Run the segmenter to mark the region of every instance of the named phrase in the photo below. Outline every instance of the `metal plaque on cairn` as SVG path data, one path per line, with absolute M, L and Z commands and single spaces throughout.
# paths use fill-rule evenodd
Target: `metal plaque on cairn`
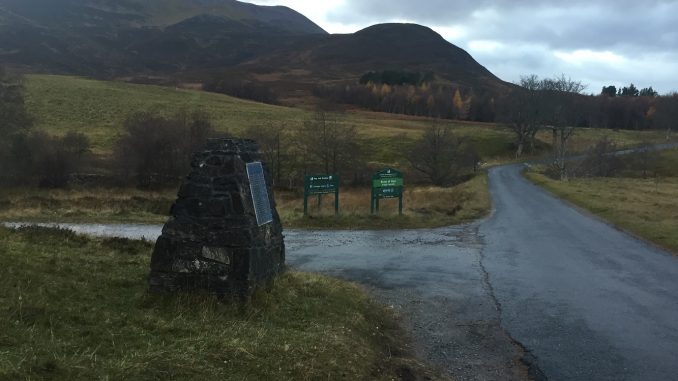
M 269 223 L 273 222 L 273 217 L 266 185 L 263 167 L 261 162 L 254 162 L 252 163 L 247 163 L 247 173 L 250 184 L 252 200 L 258 225 L 260 226 Z

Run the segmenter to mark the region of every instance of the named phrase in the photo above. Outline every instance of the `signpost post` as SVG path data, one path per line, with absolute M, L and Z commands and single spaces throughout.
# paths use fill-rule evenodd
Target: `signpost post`
M 305 177 L 304 198 L 304 216 L 308 216 L 308 198 L 313 195 L 318 195 L 318 207 L 320 207 L 322 195 L 327 194 L 334 193 L 335 197 L 335 215 L 339 215 L 339 176 L 335 175 L 313 175 Z
M 404 185 L 402 172 L 390 168 L 377 172 L 372 178 L 371 209 L 371 215 L 379 212 L 379 199 L 398 198 L 399 200 L 399 214 L 402 215 L 403 207 L 403 187 Z

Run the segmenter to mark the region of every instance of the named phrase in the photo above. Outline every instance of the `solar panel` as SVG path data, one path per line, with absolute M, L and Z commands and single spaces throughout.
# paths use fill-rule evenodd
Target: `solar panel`
M 247 163 L 246 168 L 250 184 L 251 194 L 256 215 L 257 223 L 260 226 L 273 222 L 273 217 L 268 193 L 265 180 L 263 167 L 261 162 L 254 162 L 252 163 Z

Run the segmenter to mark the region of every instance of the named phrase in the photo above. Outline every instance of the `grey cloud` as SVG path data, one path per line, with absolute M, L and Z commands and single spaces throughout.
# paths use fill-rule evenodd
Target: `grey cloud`
M 597 93 L 603 85 L 626 85 L 632 82 L 641 87 L 652 86 L 660 92 L 678 91 L 678 11 L 678 0 L 475 0 L 344 0 L 344 4 L 326 16 L 326 21 L 353 26 L 404 20 L 426 25 L 441 30 L 452 29 L 458 32 L 451 42 L 469 51 L 477 61 L 504 80 L 517 81 L 521 75 L 534 73 L 544 77 L 563 73 L 590 85 L 587 91 Z M 556 51 L 571 52 L 576 50 L 609 51 L 625 58 L 622 64 L 590 60 L 579 63 L 566 62 L 555 55 Z M 501 43 L 500 47 L 494 50 L 472 49 L 472 42 L 477 40 Z
M 421 0 L 415 2 L 408 0 L 347 0 L 345 5 L 328 16 L 332 21 L 357 24 L 400 19 L 410 20 L 429 25 L 455 25 L 466 29 L 468 39 L 491 39 L 499 41 L 518 41 L 528 43 L 545 44 L 555 49 L 623 49 L 630 51 L 637 49 L 647 50 L 676 49 L 676 30 L 678 23 L 678 1 L 651 0 L 642 2 L 629 0 L 599 1 L 572 0 L 567 2 L 530 0 L 508 1 L 497 1 L 483 0 L 472 2 L 465 1 Z
M 521 75 L 534 73 L 542 77 L 549 77 L 563 73 L 588 85 L 586 92 L 599 93 L 602 86 L 609 85 L 623 86 L 633 82 L 640 87 L 652 86 L 662 93 L 678 90 L 675 74 L 674 62 L 678 62 L 678 52 L 671 52 L 659 54 L 651 54 L 637 57 L 622 65 L 610 65 L 605 62 L 592 61 L 577 65 L 568 63 L 557 58 L 547 46 L 510 44 L 491 51 L 477 51 L 467 48 L 474 57 L 491 71 L 506 81 L 514 82 L 518 81 Z
M 476 9 L 483 8 L 492 1 L 480 0 L 475 2 L 438 0 L 412 1 L 374 0 L 370 1 L 358 0 L 347 0 L 344 5 L 328 16 L 332 21 L 348 23 L 365 22 L 372 22 L 386 18 L 402 18 L 415 19 L 425 23 L 436 23 L 462 20 Z
M 670 37 L 678 23 L 678 2 L 647 10 L 645 5 L 631 5 L 626 8 L 607 8 L 597 5 L 593 7 L 584 5 L 578 9 L 567 9 L 553 10 L 543 9 L 528 13 L 524 9 L 506 12 L 500 19 L 486 20 L 475 20 L 471 27 L 473 31 L 504 40 L 516 40 L 546 44 L 554 49 L 626 49 L 631 50 L 639 48 L 645 50 L 677 49 L 672 43 L 676 39 Z M 491 28 L 482 28 L 484 22 L 491 24 Z
M 373 21 L 388 18 L 415 18 L 423 22 L 434 23 L 464 20 L 475 12 L 489 9 L 493 9 L 501 13 L 517 9 L 533 10 L 538 9 L 561 9 L 566 10 L 582 6 L 593 5 L 608 9 L 629 9 L 629 7 L 636 7 L 650 9 L 665 4 L 676 4 L 675 0 L 647 0 L 643 1 L 631 0 L 599 0 L 595 1 L 587 0 L 552 1 L 536 0 L 478 0 L 474 1 L 460 0 L 420 0 L 416 1 L 408 0 L 346 0 L 343 6 L 335 11 L 330 17 L 334 21 L 348 23 L 355 23 L 355 21 Z

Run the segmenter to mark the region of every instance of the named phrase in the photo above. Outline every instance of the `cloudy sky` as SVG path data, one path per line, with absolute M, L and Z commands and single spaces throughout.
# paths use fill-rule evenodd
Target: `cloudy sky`
M 351 33 L 373 24 L 387 22 L 413 22 L 431 27 L 452 43 L 465 49 L 479 62 L 502 79 L 515 82 L 524 74 L 534 73 L 543 77 L 564 74 L 587 84 L 587 92 L 599 93 L 603 85 L 623 86 L 633 82 L 639 88 L 651 86 L 661 93 L 678 90 L 678 0 L 477 0 L 473 1 L 447 0 L 252 0 L 253 3 L 265 5 L 286 5 L 302 13 L 331 33 Z

